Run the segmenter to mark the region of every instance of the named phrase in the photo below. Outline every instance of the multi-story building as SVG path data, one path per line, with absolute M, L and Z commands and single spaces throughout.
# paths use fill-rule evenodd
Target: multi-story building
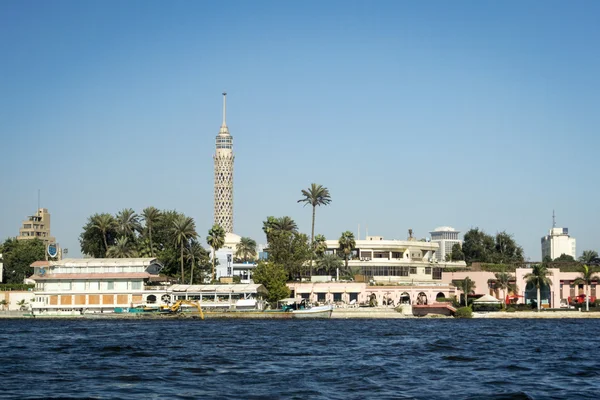
M 34 296 L 35 300 L 31 305 L 33 313 L 47 313 L 64 312 L 68 313 L 78 310 L 82 312 L 103 312 L 112 311 L 117 307 L 129 307 L 141 304 L 159 304 L 161 295 L 166 294 L 166 289 L 162 294 L 155 290 L 147 290 L 144 283 L 152 278 L 156 278 L 162 266 L 156 259 L 151 258 L 91 259 L 66 259 L 59 261 L 37 261 L 32 264 L 35 273 L 31 277 L 35 282 Z
M 22 226 L 19 230 L 19 235 L 17 236 L 17 240 L 23 240 L 40 239 L 47 245 L 52 243 L 56 243 L 56 239 L 51 236 L 51 223 L 50 214 L 46 208 L 39 208 L 36 214 L 28 217 L 28 219 L 22 222 Z
M 571 257 L 576 258 L 576 239 L 569 236 L 568 228 L 561 228 L 553 227 L 549 232 L 549 234 L 541 238 L 542 258 L 550 257 L 551 261 L 559 257 L 563 254 L 573 256 Z
M 444 227 L 439 227 L 430 232 L 431 236 L 431 242 L 440 245 L 436 251 L 436 259 L 440 261 L 445 261 L 447 255 L 452 254 L 452 248 L 456 243 L 462 246 L 462 242 L 459 238 L 459 234 L 460 232 L 451 227 L 447 226 L 442 226 Z

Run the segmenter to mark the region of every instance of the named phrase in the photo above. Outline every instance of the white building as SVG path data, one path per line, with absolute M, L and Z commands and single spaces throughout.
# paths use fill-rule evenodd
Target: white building
M 435 254 L 437 261 L 445 261 L 446 255 L 452 253 L 452 248 L 456 243 L 462 246 L 462 242 L 459 238 L 459 234 L 460 232 L 451 227 L 447 226 L 442 226 L 444 227 L 439 227 L 430 232 L 431 236 L 431 243 L 437 243 L 439 246 Z
M 569 236 L 568 228 L 561 228 L 553 227 L 549 232 L 549 234 L 541 238 L 542 259 L 549 257 L 553 260 L 559 257 L 563 254 L 572 256 L 575 260 L 576 256 L 576 239 Z

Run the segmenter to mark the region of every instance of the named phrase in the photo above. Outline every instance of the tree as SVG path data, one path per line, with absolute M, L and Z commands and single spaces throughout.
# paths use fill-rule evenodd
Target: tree
M 2 299 L 1 301 L 0 299 L 0 305 L 4 311 L 5 310 L 8 308 L 9 304 L 9 303 L 6 299 Z
M 248 237 L 242 237 L 237 245 L 236 250 L 236 257 L 240 258 L 246 263 L 250 257 L 252 258 L 256 257 L 256 241 Z
M 208 254 L 206 250 L 202 247 L 198 241 L 194 238 L 189 241 L 189 246 L 185 248 L 186 252 L 186 258 L 190 263 L 190 285 L 194 283 L 194 265 L 196 264 L 201 269 L 200 278 L 200 284 L 203 280 L 202 277 L 205 271 L 205 267 L 208 261 Z
M 468 294 L 472 293 L 474 290 L 476 286 L 474 281 L 472 281 L 468 276 L 463 279 L 464 280 L 453 281 L 454 286 L 455 286 L 461 290 L 464 294 L 465 307 L 469 306 L 468 305 Z
M 195 222 L 191 217 L 180 216 L 173 220 L 172 230 L 173 238 L 175 243 L 180 246 L 181 277 L 180 282 L 184 284 L 184 248 L 187 244 L 189 240 L 197 237 L 198 235 L 196 231 Z
M 356 246 L 355 238 L 351 231 L 344 231 L 341 235 L 338 241 L 340 251 L 342 252 L 344 256 L 345 265 L 345 269 L 346 273 L 349 270 L 348 265 L 350 255 Z
M 343 264 L 341 259 L 335 254 L 324 254 L 321 256 L 316 258 L 316 262 L 317 270 L 317 274 L 330 274 L 332 275 L 338 271 Z
M 296 232 L 298 229 L 296 222 L 293 219 L 288 216 L 284 216 L 277 219 L 276 220 L 274 225 L 274 229 L 278 231 L 283 231 Z
M 330 204 L 331 200 L 331 197 L 328 189 L 319 184 L 312 183 L 310 187 L 306 190 L 302 189 L 301 193 L 303 197 L 297 202 L 312 206 L 312 221 L 310 242 L 311 248 L 313 247 L 314 237 L 315 215 L 317 206 L 324 206 Z M 312 274 L 312 265 L 313 257 L 311 251 L 310 260 L 310 264 L 311 276 Z
M 574 284 L 582 284 L 586 285 L 586 311 L 589 311 L 589 289 L 592 283 L 592 281 L 596 281 L 600 280 L 600 277 L 596 274 L 597 270 L 585 264 L 580 267 L 579 274 L 580 272 L 581 276 L 574 280 Z
M 16 240 L 16 238 L 9 238 L 4 243 L 2 247 L 3 255 L 3 264 L 5 282 L 11 284 L 23 283 L 24 279 L 32 274 L 31 264 L 36 261 L 41 261 L 45 259 L 45 255 L 46 249 L 44 244 L 40 239 L 22 240 Z
M 290 291 L 286 284 L 287 278 L 287 274 L 282 265 L 267 261 L 260 261 L 254 271 L 253 276 L 253 280 L 255 283 L 264 285 L 268 292 L 266 299 L 269 302 L 273 304 L 280 300 L 289 296 Z
M 461 261 L 465 259 L 463 251 L 461 246 L 459 243 L 455 243 L 452 247 L 451 253 L 450 256 L 450 261 Z
M 218 224 L 214 224 L 208 233 L 207 239 L 207 243 L 212 249 L 212 259 L 213 263 L 212 276 L 212 280 L 216 280 L 215 270 L 216 266 L 215 261 L 216 256 L 215 253 L 224 245 L 225 241 L 225 232 L 223 228 Z
M 148 234 L 150 245 L 150 251 L 151 257 L 154 257 L 154 252 L 152 235 L 153 229 L 160 219 L 162 215 L 160 211 L 154 207 L 151 206 L 146 208 L 142 212 L 142 217 L 145 222 L 145 229 Z
M 492 258 L 492 262 L 499 264 L 521 262 L 524 260 L 522 247 L 516 244 L 511 234 L 504 232 L 496 233 L 494 251 Z
M 104 256 L 105 258 L 109 247 L 108 237 L 109 231 L 113 230 L 117 227 L 117 223 L 112 215 L 107 213 L 101 214 L 96 214 L 91 217 L 92 228 L 96 229 L 102 233 L 102 237 L 104 242 L 104 247 L 105 249 Z
M 532 272 L 525 274 L 524 278 L 526 282 L 535 285 L 537 292 L 537 308 L 539 312 L 541 308 L 541 296 L 540 289 L 542 285 L 550 285 L 551 281 L 548 275 L 552 275 L 545 264 L 537 264 L 532 266 Z
M 505 300 L 507 292 L 508 291 L 516 292 L 516 284 L 510 282 L 515 280 L 513 275 L 504 271 L 495 273 L 496 282 L 496 286 L 503 291 L 502 301 L 505 306 L 506 302 Z
M 16 303 L 17 306 L 19 306 L 19 310 L 24 311 L 27 307 L 28 303 L 24 298 Z
M 466 263 L 470 264 L 475 261 L 482 262 L 491 262 L 492 255 L 494 252 L 495 244 L 493 238 L 477 228 L 473 228 L 465 233 L 462 248 Z
M 108 248 L 107 257 L 114 258 L 130 258 L 137 257 L 137 252 L 133 243 L 130 242 L 128 236 L 121 236 L 116 240 L 115 245 Z
M 558 257 L 553 260 L 556 262 L 575 262 L 575 260 L 573 256 L 569 255 L 563 253 Z
M 116 216 L 117 231 L 122 235 L 131 238 L 135 238 L 135 234 L 141 231 L 141 225 L 139 221 L 139 217 L 132 208 L 127 208 L 120 211 Z
M 318 234 L 315 237 L 313 245 L 314 247 L 314 251 L 317 256 L 318 257 L 322 257 L 327 249 L 326 239 L 324 235 Z
M 296 232 L 284 231 L 273 231 L 269 234 L 270 238 L 267 249 L 268 257 L 269 261 L 282 266 L 288 273 L 291 280 L 294 276 L 300 279 L 305 272 L 306 263 L 309 259 L 312 253 L 308 240 L 307 235 Z
M 579 261 L 585 264 L 590 264 L 594 259 L 598 258 L 598 252 L 597 252 L 593 250 L 585 250 L 579 258 Z

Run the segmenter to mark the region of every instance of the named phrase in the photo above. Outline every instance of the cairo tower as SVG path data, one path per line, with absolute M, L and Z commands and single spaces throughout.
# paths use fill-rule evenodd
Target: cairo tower
M 233 139 L 229 132 L 226 122 L 226 93 L 223 93 L 223 121 L 216 139 L 216 151 L 214 157 L 214 223 L 219 225 L 228 233 L 233 233 L 233 170 L 234 166 Z

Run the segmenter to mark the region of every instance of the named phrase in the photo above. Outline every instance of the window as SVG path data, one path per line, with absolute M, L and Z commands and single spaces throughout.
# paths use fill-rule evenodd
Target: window
M 431 275 L 432 271 L 432 268 L 430 267 L 425 267 L 425 274 L 430 275 Z
M 112 281 L 108 281 L 107 284 L 107 290 L 114 290 L 114 282 Z
M 333 300 L 334 302 L 338 302 L 342 301 L 342 293 L 334 293 L 333 296 Z
M 417 272 L 417 268 L 415 267 L 410 267 L 410 274 L 416 274 Z
M 432 278 L 435 280 L 441 280 L 442 278 L 442 268 L 436 267 L 434 267 L 433 270 Z
M 71 289 L 71 282 L 61 282 L 61 290 L 70 291 Z
M 131 289 L 134 290 L 141 290 L 142 288 L 142 282 L 140 281 L 135 281 L 131 282 Z
M 360 293 L 349 293 L 350 302 L 351 301 L 358 301 L 358 294 Z
M 320 302 L 325 302 L 326 300 L 326 293 L 317 293 L 317 301 Z

